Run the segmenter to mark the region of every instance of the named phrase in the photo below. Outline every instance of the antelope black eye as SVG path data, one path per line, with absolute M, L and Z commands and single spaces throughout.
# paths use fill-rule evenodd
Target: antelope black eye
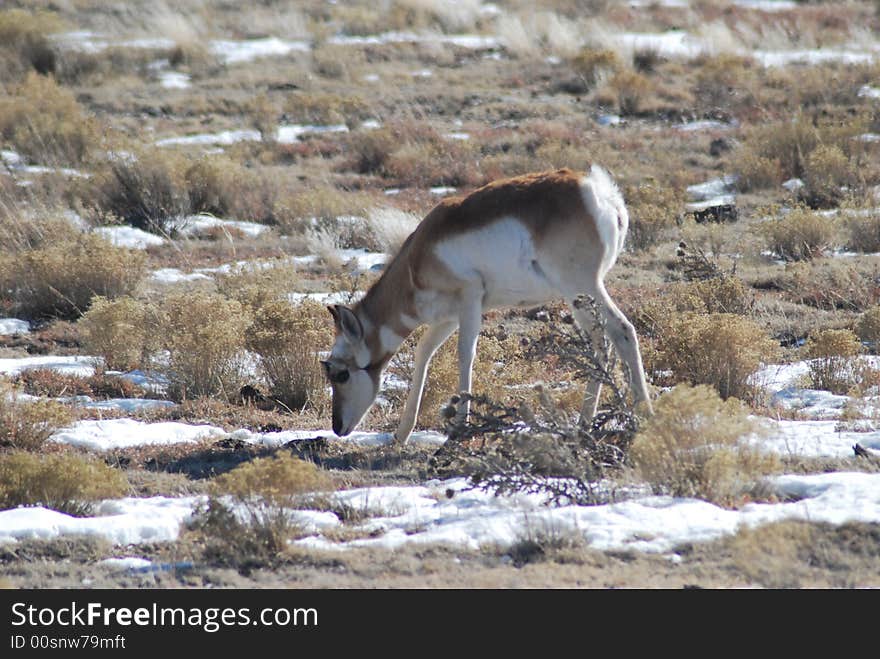
M 344 370 L 330 376 L 331 382 L 337 383 L 339 384 L 347 382 L 349 380 L 350 374 L 348 370 Z

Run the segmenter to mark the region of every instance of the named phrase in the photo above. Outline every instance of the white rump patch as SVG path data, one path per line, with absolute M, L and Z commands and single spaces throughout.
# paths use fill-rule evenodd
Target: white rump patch
M 605 170 L 599 166 L 593 165 L 589 174 L 581 180 L 581 192 L 585 207 L 594 218 L 601 242 L 605 248 L 605 255 L 603 259 L 603 273 L 610 269 L 623 247 L 628 226 L 628 215 L 623 198 L 617 186 Z

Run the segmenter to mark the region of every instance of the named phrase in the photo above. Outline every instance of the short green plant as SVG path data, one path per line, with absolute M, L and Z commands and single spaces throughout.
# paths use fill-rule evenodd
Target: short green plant
M 723 505 L 734 505 L 753 496 L 763 477 L 780 469 L 780 463 L 775 455 L 762 453 L 742 441 L 760 430 L 741 402 L 735 399 L 721 400 L 713 388 L 703 385 L 698 386 L 678 385 L 655 401 L 654 415 L 645 420 L 630 448 L 629 459 L 639 476 L 650 484 L 657 493 L 700 498 Z
M 73 515 L 83 516 L 89 514 L 93 503 L 101 499 L 120 497 L 128 491 L 128 483 L 123 473 L 96 459 L 72 453 L 55 453 L 42 455 L 19 451 L 0 453 L 0 510 L 21 506 L 42 506 Z

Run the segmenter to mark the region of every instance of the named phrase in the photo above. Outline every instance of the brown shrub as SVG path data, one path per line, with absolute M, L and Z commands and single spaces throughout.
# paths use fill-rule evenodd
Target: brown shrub
M 629 457 L 638 474 L 659 493 L 700 498 L 722 505 L 735 505 L 753 497 L 764 476 L 780 469 L 777 456 L 762 453 L 741 441 L 760 429 L 740 402 L 734 399 L 722 401 L 714 390 L 707 386 L 679 385 L 656 400 L 653 416 L 647 418 L 631 445 Z
M 864 253 L 871 253 L 880 252 L 880 214 L 875 207 L 846 209 L 844 212 L 843 223 L 847 236 L 846 246 L 850 249 Z
M 283 300 L 273 300 L 265 303 L 255 310 L 253 322 L 247 333 L 247 348 L 258 355 L 260 372 L 268 384 L 269 396 L 289 410 L 298 412 L 307 406 L 317 407 L 325 397 L 325 382 L 318 356 L 319 352 L 332 343 L 332 329 L 325 320 L 326 310 L 321 304 L 307 301 L 295 306 Z
M 779 355 L 779 346 L 767 336 L 763 328 L 749 318 L 727 313 L 714 313 L 703 315 L 692 313 L 670 313 L 655 325 L 656 336 L 657 367 L 672 371 L 672 383 L 711 384 L 725 400 L 730 397 L 747 398 L 755 396 L 754 386 L 749 378 L 761 365 L 776 360 Z
M 89 311 L 84 314 L 79 323 L 83 330 L 83 346 L 91 354 L 101 357 L 105 368 L 111 370 L 127 371 L 145 366 L 149 360 L 149 356 L 153 351 L 149 345 L 155 344 L 157 338 L 152 331 L 150 320 L 151 312 L 146 303 L 128 296 L 124 296 L 112 300 L 104 297 L 95 298 Z
M 142 253 L 112 245 L 97 234 L 79 234 L 24 251 L 11 257 L 0 254 L 0 281 L 8 297 L 12 312 L 26 318 L 76 318 L 87 310 L 95 296 L 113 298 L 131 294 L 145 273 L 145 258 Z
M 181 225 L 185 217 L 193 211 L 185 174 L 187 162 L 171 150 L 154 148 L 141 151 L 131 156 L 119 156 L 112 159 L 107 165 L 105 170 L 96 175 L 93 185 L 92 196 L 100 211 L 137 228 L 162 234 L 171 234 Z M 206 196 L 197 189 L 197 195 Z
M 637 72 L 624 70 L 615 74 L 610 81 L 609 85 L 616 95 L 618 110 L 625 115 L 631 115 L 638 114 L 642 107 L 655 91 L 654 85 L 649 77 Z
M 89 514 L 93 502 L 103 499 L 120 497 L 128 491 L 128 483 L 123 473 L 94 458 L 70 453 L 60 453 L 44 455 L 16 451 L 0 454 L 0 510 L 20 506 L 42 506 L 69 514 L 83 516 Z
M 783 182 L 782 166 L 779 160 L 760 155 L 750 148 L 740 148 L 734 152 L 732 157 L 731 168 L 737 178 L 736 183 L 737 189 L 742 192 L 747 192 L 762 189 L 774 189 Z
M 861 311 L 877 303 L 880 298 L 880 289 L 877 284 L 877 272 L 864 272 L 853 264 L 839 259 L 824 259 L 787 264 L 780 283 L 786 297 L 792 301 L 825 310 L 834 310 L 843 309 L 855 311 Z
M 769 250 L 786 261 L 801 261 L 813 259 L 831 247 L 836 235 L 836 224 L 835 219 L 798 206 L 787 213 L 768 220 L 759 225 L 757 229 L 764 239 Z
M 855 333 L 849 330 L 826 329 L 811 334 L 806 345 L 806 355 L 810 360 L 808 372 L 812 388 L 826 390 L 836 394 L 845 394 L 857 383 L 859 364 L 856 358 L 862 351 L 862 345 Z
M 57 85 L 54 79 L 30 72 L 9 97 L 0 100 L 0 136 L 17 151 L 36 163 L 50 165 L 80 165 L 86 161 L 93 146 L 99 142 L 99 134 L 96 122 L 86 114 L 71 92 Z
M 207 503 L 195 512 L 189 527 L 202 537 L 206 559 L 223 564 L 238 564 L 259 561 L 273 562 L 286 551 L 290 538 L 301 535 L 301 530 L 293 518 L 290 509 L 312 500 L 308 495 L 330 490 L 329 479 L 312 463 L 297 459 L 288 454 L 280 454 L 270 458 L 258 458 L 218 477 L 211 483 L 211 495 Z M 226 502 L 227 497 L 243 515 Z
M 359 95 L 312 92 L 296 92 L 287 98 L 284 108 L 285 115 L 291 122 L 316 125 L 332 125 L 365 120 L 372 115 L 369 103 Z
M 226 297 L 233 299 L 254 310 L 285 297 L 289 293 L 297 288 L 300 278 L 294 265 L 283 263 L 262 262 L 234 267 L 216 277 L 217 291 Z
M 868 308 L 863 312 L 858 321 L 856 327 L 856 333 L 861 340 L 871 346 L 873 352 L 876 352 L 880 346 L 880 305 L 875 305 Z
M 700 102 L 712 107 L 730 109 L 733 104 L 750 104 L 754 101 L 749 89 L 755 84 L 754 62 L 749 58 L 726 54 L 707 58 L 700 62 L 695 81 L 693 93 Z
M 186 292 L 168 295 L 158 312 L 156 330 L 162 341 L 162 345 L 168 352 L 167 375 L 169 382 L 169 394 L 175 401 L 205 396 L 218 396 L 232 401 L 237 395 L 245 378 L 245 333 L 252 320 L 250 310 L 238 302 L 213 293 Z
M 850 188 L 857 183 L 857 175 L 855 167 L 840 147 L 833 145 L 819 145 L 808 156 L 806 162 L 806 169 L 804 173 L 805 188 L 803 192 L 809 205 L 814 208 L 820 207 L 824 208 L 837 206 L 844 197 L 844 188 Z
M 583 48 L 571 61 L 571 65 L 574 70 L 584 81 L 590 87 L 594 86 L 623 68 L 623 64 L 619 57 L 614 51 L 605 49 Z
M 32 70 L 44 75 L 54 73 L 56 69 L 56 55 L 47 36 L 60 30 L 61 22 L 56 15 L 46 11 L 27 11 L 19 9 L 0 10 L 0 78 L 6 81 L 14 80 Z
M 75 375 L 67 374 L 50 368 L 33 368 L 24 370 L 14 378 L 15 384 L 20 385 L 26 394 L 45 397 L 56 397 L 86 395 L 90 395 L 92 391 L 87 378 Z
M 45 442 L 57 429 L 71 423 L 73 418 L 68 408 L 57 402 L 44 400 L 30 401 L 20 401 L 6 384 L 0 387 L 0 446 L 25 451 L 39 451 Z
M 626 186 L 624 190 L 630 221 L 627 237 L 629 244 L 636 250 L 648 249 L 666 236 L 667 232 L 676 225 L 684 209 L 684 195 L 681 191 L 671 186 L 662 184 L 654 179 L 647 179 L 636 185 Z

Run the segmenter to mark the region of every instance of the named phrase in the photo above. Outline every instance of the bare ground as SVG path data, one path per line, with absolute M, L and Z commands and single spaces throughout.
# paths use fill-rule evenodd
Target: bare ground
M 97 563 L 104 557 L 125 554 L 100 542 L 78 539 L 24 542 L 0 548 L 0 584 L 14 588 L 308 588 L 339 589 L 402 588 L 410 589 L 471 588 L 579 588 L 596 589 L 619 588 L 880 588 L 880 574 L 876 570 L 880 532 L 879 525 L 850 524 L 838 527 L 800 523 L 784 523 L 703 544 L 679 547 L 674 555 L 661 556 L 637 553 L 601 552 L 582 546 L 544 547 L 526 542 L 507 551 L 466 552 L 442 547 L 412 547 L 396 551 L 348 550 L 329 553 L 293 551 L 266 564 L 231 567 L 214 566 L 198 561 L 199 547 L 193 544 L 161 544 L 131 548 L 130 555 L 150 557 L 158 568 L 147 572 L 123 571 Z

